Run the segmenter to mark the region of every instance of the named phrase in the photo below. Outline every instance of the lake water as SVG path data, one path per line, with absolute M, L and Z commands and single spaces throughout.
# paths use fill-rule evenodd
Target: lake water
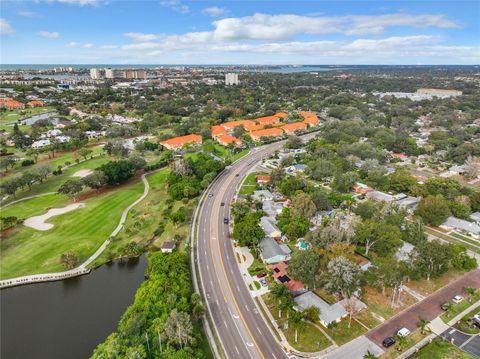
M 64 359 L 82 359 L 90 357 L 95 347 L 116 329 L 119 320 L 128 306 L 133 303 L 135 293 L 144 279 L 144 275 L 148 260 L 143 256 L 138 259 L 119 261 L 102 266 L 86 275 L 61 281 L 28 285 L 4 289 L 0 293 L 1 317 L 1 359 Z
M 24 119 L 20 121 L 20 124 L 23 125 L 32 125 L 37 122 L 41 120 L 45 120 L 50 118 L 51 117 L 59 115 L 55 112 L 47 112 L 49 113 L 45 113 L 32 116 Z

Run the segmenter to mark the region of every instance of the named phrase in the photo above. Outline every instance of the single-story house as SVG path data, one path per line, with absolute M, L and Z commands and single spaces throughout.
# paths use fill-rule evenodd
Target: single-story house
M 281 237 L 281 233 L 280 229 L 276 226 L 276 221 L 270 217 L 264 216 L 260 219 L 260 225 L 264 232 L 267 237 L 275 238 L 279 238 Z
M 176 137 L 163 141 L 160 142 L 160 144 L 170 150 L 177 150 L 183 148 L 185 145 L 193 143 L 200 144 L 202 143 L 202 136 L 194 134 L 189 134 L 191 135 L 179 136 L 181 137 Z
M 288 264 L 285 262 L 278 262 L 280 263 L 272 264 L 268 265 L 267 267 L 272 270 L 272 274 L 275 279 L 278 283 L 282 284 L 287 287 L 287 289 L 295 295 L 303 293 L 306 291 L 302 282 L 294 279 L 289 275 L 288 270 Z
M 306 166 L 302 164 L 295 164 L 286 168 L 285 171 L 288 173 L 292 173 L 305 172 Z
M 339 323 L 341 319 L 347 316 L 347 312 L 341 303 L 336 303 L 331 305 L 326 302 L 314 293 L 310 291 L 308 291 L 294 298 L 295 304 L 294 308 L 302 313 L 306 309 L 312 306 L 317 307 L 320 311 L 319 319 L 321 324 L 326 327 L 332 323 Z
M 163 243 L 161 247 L 161 252 L 164 253 L 172 253 L 175 248 L 176 248 L 176 244 L 175 242 L 170 240 Z
M 478 224 L 480 224 L 480 212 L 475 212 L 470 215 L 470 218 Z
M 256 180 L 258 184 L 264 184 L 268 183 L 271 179 L 271 177 L 267 175 L 260 175 L 256 177 Z
M 439 227 L 449 230 L 455 230 L 469 234 L 475 238 L 480 238 L 480 227 L 478 224 L 451 216 Z
M 406 197 L 401 199 L 396 201 L 396 202 L 399 206 L 404 208 L 410 211 L 415 211 L 417 208 L 421 200 L 421 197 L 414 197 L 408 196 Z
M 410 258 L 410 254 L 413 250 L 415 247 L 411 244 L 407 242 L 403 241 L 402 240 L 403 244 L 402 247 L 398 249 L 398 250 L 395 255 L 398 260 L 403 261 L 407 260 Z
M 255 190 L 251 198 L 257 201 L 272 201 L 273 199 L 273 194 L 268 190 Z
M 354 192 L 360 194 L 364 194 L 373 190 L 373 189 L 368 186 L 368 185 L 358 182 L 353 187 Z
M 395 200 L 394 196 L 391 195 L 383 192 L 377 191 L 371 191 L 366 194 L 366 197 L 369 199 L 380 202 L 392 202 Z
M 262 208 L 265 213 L 270 217 L 275 217 L 281 213 L 284 207 L 284 203 L 282 202 L 274 202 L 270 200 L 265 200 L 264 202 L 263 200 Z
M 273 238 L 269 237 L 265 237 L 259 244 L 260 250 L 260 257 L 262 258 L 263 262 L 269 264 L 283 262 L 289 260 L 291 257 L 291 251 L 288 246 L 284 245 L 285 244 L 279 245 Z

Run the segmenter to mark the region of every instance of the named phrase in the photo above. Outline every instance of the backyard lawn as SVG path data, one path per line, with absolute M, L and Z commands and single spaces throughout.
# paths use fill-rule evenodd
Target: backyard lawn
M 416 301 L 412 296 L 405 292 L 401 293 L 401 301 L 400 306 L 393 308 L 391 307 L 392 291 L 391 287 L 386 289 L 386 296 L 382 295 L 382 293 L 371 287 L 366 286 L 364 289 L 364 293 L 361 300 L 367 304 L 369 310 L 386 319 L 391 317 L 400 311 L 414 304 Z
M 253 172 L 249 174 L 248 174 L 245 179 L 239 191 L 239 195 L 245 196 L 252 195 L 257 188 L 256 176 L 262 175 L 265 173 L 261 173 Z
M 2 239 L 0 247 L 0 278 L 2 279 L 31 274 L 65 270 L 64 266 L 60 262 L 60 257 L 63 253 L 72 252 L 76 254 L 80 263 L 87 259 L 108 237 L 113 230 L 118 224 L 122 211 L 131 203 L 140 196 L 144 189 L 143 183 L 137 180 L 133 183 L 127 184 L 112 192 L 108 192 L 85 200 L 86 208 L 80 208 L 68 213 L 53 217 L 47 221 L 55 226 L 47 231 L 40 231 L 20 225 Z M 8 210 L 12 211 L 22 207 L 28 215 L 44 213 L 46 208 L 53 205 L 67 204 L 55 195 L 34 199 L 34 209 L 30 210 L 28 204 L 31 200 L 11 206 Z M 25 213 L 21 213 L 20 217 L 24 217 Z

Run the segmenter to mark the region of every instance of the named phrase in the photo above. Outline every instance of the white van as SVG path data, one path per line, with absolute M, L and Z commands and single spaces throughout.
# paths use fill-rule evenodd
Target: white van
M 398 330 L 397 335 L 401 337 L 407 337 L 412 332 L 406 328 L 400 328 L 402 329 Z

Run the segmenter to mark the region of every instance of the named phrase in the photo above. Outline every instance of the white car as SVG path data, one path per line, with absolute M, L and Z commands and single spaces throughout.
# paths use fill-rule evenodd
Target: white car
M 460 295 L 456 295 L 452 298 L 452 302 L 456 304 L 457 304 L 464 300 L 464 297 Z
M 412 332 L 406 328 L 400 328 L 402 329 L 398 330 L 397 335 L 401 337 L 407 337 Z

